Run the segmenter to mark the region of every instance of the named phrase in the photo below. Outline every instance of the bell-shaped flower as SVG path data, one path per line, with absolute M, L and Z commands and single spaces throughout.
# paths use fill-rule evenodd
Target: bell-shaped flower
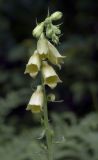
M 42 73 L 44 81 L 44 84 L 48 85 L 49 87 L 53 89 L 54 88 L 56 87 L 57 83 L 63 82 L 59 79 L 59 78 L 52 66 L 51 66 L 45 61 L 43 61 L 42 64 Z
M 65 63 L 63 61 L 65 57 L 65 56 L 60 55 L 57 49 L 48 41 L 49 51 L 48 58 L 51 63 L 56 65 L 60 67 L 61 69 L 61 65 L 59 64 Z
M 32 78 L 33 76 L 33 78 L 37 75 L 39 70 L 40 70 L 41 62 L 39 54 L 38 54 L 36 49 L 34 53 L 30 58 L 28 64 L 27 63 L 25 73 L 29 73 Z
M 33 114 L 34 113 L 38 113 L 42 111 L 44 102 L 44 97 L 43 90 L 41 85 L 38 85 L 36 90 L 31 97 L 31 98 L 27 107 L 26 110 L 31 110 Z
M 42 33 L 37 43 L 37 50 L 41 58 L 43 59 L 47 58 L 48 52 L 49 51 L 48 46 L 48 42 L 43 33 Z
M 43 31 L 44 27 L 44 22 L 42 22 L 36 26 L 32 32 L 33 36 L 37 38 L 39 38 Z

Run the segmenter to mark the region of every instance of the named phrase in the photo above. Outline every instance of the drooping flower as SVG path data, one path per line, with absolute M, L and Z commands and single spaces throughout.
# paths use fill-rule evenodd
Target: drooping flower
M 41 63 L 41 62 L 38 52 L 37 54 L 37 50 L 35 50 L 34 54 L 31 56 L 29 60 L 27 66 L 26 64 L 26 68 L 25 73 L 29 73 L 31 77 L 33 77 L 34 78 L 38 73 L 40 69 Z
M 44 102 L 44 97 L 43 90 L 41 85 L 38 85 L 36 90 L 31 97 L 31 98 L 27 107 L 26 110 L 31 110 L 33 114 L 34 113 L 38 113 L 42 111 Z
M 53 89 L 54 88 L 56 87 L 57 83 L 61 83 L 62 82 L 59 78 L 57 74 L 53 68 L 53 67 L 49 65 L 46 61 L 43 61 L 42 64 L 42 73 L 44 81 L 44 84 L 48 85 L 49 87 Z
M 60 55 L 60 54 L 56 48 L 48 41 L 49 52 L 48 57 L 48 58 L 51 63 L 56 65 L 60 67 L 61 69 L 61 65 L 59 64 L 65 63 L 63 61 L 65 57 L 65 56 Z
M 42 33 L 37 43 L 37 50 L 41 58 L 43 59 L 47 58 L 48 52 L 49 51 L 48 46 L 48 42 L 43 33 Z
M 44 22 L 42 22 L 36 26 L 32 32 L 33 36 L 37 38 L 39 38 L 43 31 L 44 27 Z

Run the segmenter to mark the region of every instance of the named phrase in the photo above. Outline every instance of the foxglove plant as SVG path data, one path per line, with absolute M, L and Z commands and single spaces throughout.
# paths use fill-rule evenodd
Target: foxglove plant
M 61 34 L 61 31 L 59 27 L 61 25 L 54 25 L 53 22 L 62 18 L 62 13 L 58 11 L 56 12 L 49 16 L 42 22 L 35 27 L 32 33 L 35 38 L 37 38 L 37 47 L 33 54 L 30 58 L 26 66 L 26 67 L 25 73 L 27 73 L 33 78 L 35 78 L 38 74 L 40 71 L 41 79 L 41 84 L 38 85 L 36 90 L 35 91 L 32 95 L 26 110 L 31 110 L 32 113 L 41 113 L 42 116 L 43 114 L 44 119 L 43 119 L 45 131 L 47 148 L 47 156 L 48 160 L 53 160 L 52 149 L 51 150 L 52 143 L 51 138 L 52 140 L 52 134 L 49 123 L 48 118 L 47 100 L 54 102 L 52 101 L 55 101 L 55 96 L 52 94 L 51 93 L 48 97 L 46 94 L 45 85 L 47 85 L 52 89 L 56 87 L 58 83 L 60 83 L 62 82 L 54 69 L 51 64 L 57 65 L 60 69 L 61 67 L 62 62 L 63 64 L 64 56 L 60 55 L 60 54 L 56 48 L 51 42 L 52 42 L 57 45 L 59 42 L 59 38 Z

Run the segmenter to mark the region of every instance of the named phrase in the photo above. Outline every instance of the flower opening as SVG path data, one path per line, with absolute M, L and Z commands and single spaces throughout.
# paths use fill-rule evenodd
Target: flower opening
M 52 66 L 50 66 L 45 60 L 42 65 L 42 73 L 44 81 L 44 84 L 48 85 L 49 87 L 53 89 L 54 88 L 56 87 L 57 83 L 63 82 L 59 79 L 59 78 Z
M 27 63 L 25 73 L 29 73 L 31 77 L 35 77 L 38 73 L 38 72 L 40 69 L 41 63 L 39 55 L 37 52 L 37 51 L 36 49 L 34 53 L 30 58 L 28 64 Z
M 38 85 L 36 90 L 31 97 L 31 98 L 27 107 L 26 110 L 31 110 L 33 114 L 34 113 L 38 113 L 41 112 L 43 108 L 44 98 L 43 91 L 42 90 L 42 86 L 40 85 Z

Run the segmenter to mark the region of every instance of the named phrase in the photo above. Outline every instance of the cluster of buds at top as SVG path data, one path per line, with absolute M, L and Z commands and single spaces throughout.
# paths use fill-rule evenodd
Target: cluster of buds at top
M 58 12 L 53 13 L 50 17 L 48 14 L 48 16 L 44 21 L 39 24 L 37 24 L 37 25 L 33 31 L 32 33 L 34 37 L 39 38 L 42 33 L 43 33 L 44 29 L 46 30 L 46 37 L 52 40 L 53 43 L 58 44 L 59 42 L 59 38 L 61 34 L 60 27 L 59 29 L 60 24 L 58 25 L 54 25 L 53 22 L 54 21 L 58 20 L 62 18 L 62 12 L 56 11 Z
M 50 42 L 49 41 L 46 36 L 47 36 L 48 28 L 48 23 L 47 23 L 46 30 L 44 30 L 44 26 L 46 25 L 44 22 L 41 22 L 33 31 L 33 35 L 38 38 L 37 45 L 37 47 L 33 54 L 30 58 L 26 66 L 26 67 L 25 73 L 27 73 L 33 78 L 35 78 L 38 74 L 40 71 L 43 80 L 43 84 L 37 86 L 37 88 L 31 97 L 31 98 L 27 107 L 27 110 L 31 110 L 34 113 L 38 113 L 42 111 L 43 111 L 44 99 L 43 85 L 48 85 L 51 89 L 55 88 L 57 84 L 62 82 L 54 69 L 51 65 L 52 64 L 57 65 L 60 69 L 62 64 L 65 56 L 60 55 L 60 54 L 54 45 Z M 55 12 L 49 17 L 48 17 L 51 21 L 60 19 L 62 17 L 62 13 L 60 12 Z M 52 93 L 51 96 L 47 96 L 47 101 L 49 97 L 52 102 L 55 98 L 55 97 Z M 56 32 L 55 30 L 55 34 L 57 34 Z M 47 20 L 46 18 L 45 22 Z

